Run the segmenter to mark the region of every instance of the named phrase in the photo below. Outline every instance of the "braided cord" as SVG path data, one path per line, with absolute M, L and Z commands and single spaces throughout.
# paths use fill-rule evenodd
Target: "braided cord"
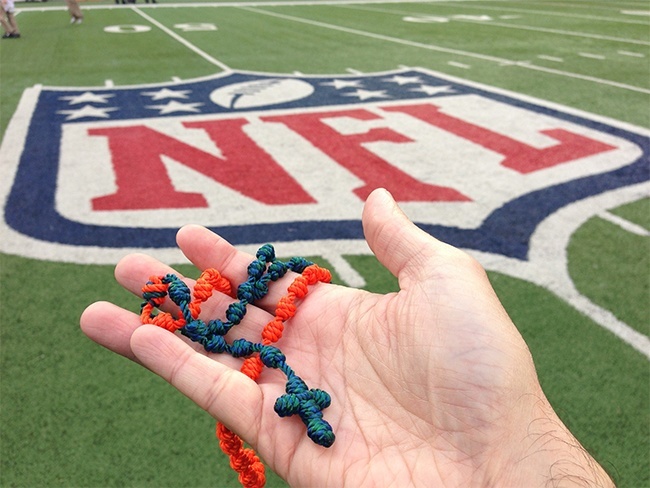
M 273 246 L 267 243 L 256 252 L 256 259 L 248 265 L 248 278 L 237 287 L 236 294 L 238 301 L 231 303 L 226 311 L 226 321 L 216 319 L 205 322 L 198 318 L 201 311 L 201 306 L 215 291 L 233 296 L 231 284 L 214 269 L 206 269 L 198 279 L 192 293 L 184 282 L 174 274 L 168 274 L 162 277 L 153 276 L 142 289 L 144 301 L 141 308 L 141 323 L 150 323 L 173 332 L 177 330 L 194 341 L 201 343 L 208 352 L 225 353 L 237 358 L 245 358 L 241 371 L 253 380 L 258 380 L 264 366 L 282 371 L 287 379 L 285 393 L 276 400 L 274 409 L 280 417 L 298 415 L 307 428 L 307 434 L 312 441 L 324 447 L 330 447 L 335 439 L 331 426 L 323 418 L 322 410 L 330 405 L 331 399 L 328 393 L 322 390 L 309 388 L 287 363 L 285 355 L 276 347 L 270 345 L 282 338 L 285 322 L 294 316 L 297 310 L 296 301 L 306 297 L 309 285 L 332 280 L 329 271 L 301 258 L 295 257 L 286 263 L 276 259 Z M 224 336 L 244 318 L 247 306 L 265 297 L 269 291 L 269 283 L 279 280 L 290 270 L 300 274 L 288 288 L 287 293 L 277 304 L 274 318 L 262 329 L 262 342 L 256 343 L 241 338 L 227 343 Z M 264 466 L 253 450 L 245 447 L 240 437 L 218 421 L 216 431 L 221 449 L 229 456 L 231 466 L 239 475 L 239 481 L 244 487 L 253 488 L 263 487 L 265 483 Z M 160 311 L 156 314 L 153 309 L 160 309 L 167 295 L 180 308 L 180 317 L 176 319 L 169 313 Z

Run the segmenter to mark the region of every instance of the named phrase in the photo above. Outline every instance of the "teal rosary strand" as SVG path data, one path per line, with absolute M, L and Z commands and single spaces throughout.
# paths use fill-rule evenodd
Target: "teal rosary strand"
M 274 410 L 281 417 L 298 415 L 306 426 L 308 437 L 319 446 L 330 447 L 336 439 L 331 426 L 323 417 L 323 410 L 331 404 L 331 396 L 321 389 L 310 389 L 287 363 L 285 355 L 276 347 L 261 342 L 255 343 L 242 338 L 234 340 L 230 345 L 225 339 L 225 335 L 243 320 L 248 305 L 252 305 L 266 296 L 269 291 L 269 284 L 282 278 L 289 270 L 301 274 L 313 264 L 305 259 L 296 257 L 285 263 L 275 258 L 274 247 L 267 243 L 259 249 L 256 255 L 256 259 L 248 265 L 248 278 L 238 286 L 236 294 L 238 301 L 230 304 L 225 313 L 226 320 L 214 319 L 206 322 L 198 318 L 196 307 L 192 307 L 192 294 L 188 286 L 174 274 L 168 274 L 160 279 L 150 280 L 143 289 L 142 315 L 154 324 L 156 316 L 152 311 L 161 305 L 166 295 L 179 307 L 182 317 L 174 322 L 183 335 L 200 344 L 209 352 L 230 354 L 234 358 L 248 358 L 257 354 L 264 366 L 282 371 L 287 379 L 284 394 L 275 400 Z

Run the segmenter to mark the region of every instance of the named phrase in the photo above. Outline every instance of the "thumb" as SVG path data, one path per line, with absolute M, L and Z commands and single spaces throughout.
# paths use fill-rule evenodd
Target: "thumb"
M 366 240 L 372 251 L 381 263 L 395 276 L 399 279 L 401 288 L 405 288 L 412 281 L 420 281 L 430 275 L 431 267 L 431 262 L 439 252 L 450 247 L 434 238 L 420 229 L 408 219 L 387 190 L 381 188 L 373 191 L 369 196 L 365 204 L 362 216 L 363 227 Z

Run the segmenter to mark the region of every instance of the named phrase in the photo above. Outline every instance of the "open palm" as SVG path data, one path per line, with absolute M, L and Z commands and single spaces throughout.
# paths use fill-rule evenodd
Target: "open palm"
M 141 326 L 138 315 L 104 302 L 91 305 L 80 320 L 85 333 L 98 343 L 141 363 L 164 378 L 253 446 L 261 457 L 293 486 L 537 486 L 552 476 L 548 465 L 540 474 L 531 469 L 531 464 L 556 462 L 540 445 L 549 446 L 548 430 L 563 444 L 579 445 L 557 418 L 539 386 L 528 348 L 498 301 L 482 268 L 470 256 L 429 236 L 410 223 L 386 191 L 378 190 L 369 197 L 362 216 L 367 242 L 379 260 L 399 279 L 400 292 L 384 295 L 328 284 L 317 284 L 303 300 L 278 344 L 291 366 L 310 387 L 329 391 L 333 404 L 323 412 L 337 437 L 330 449 L 315 445 L 305 434 L 305 427 L 297 417 L 279 418 L 272 409 L 276 398 L 284 393 L 284 376 L 277 370 L 264 370 L 257 384 L 238 371 L 242 362 L 225 355 L 209 354 L 186 339 L 150 325 Z M 252 256 L 236 251 L 229 243 L 202 227 L 188 225 L 178 233 L 178 245 L 199 269 L 215 267 L 234 284 L 244 281 Z M 249 310 L 243 322 L 230 332 L 227 339 L 242 337 L 258 342 L 261 329 L 271 318 L 277 301 L 293 278 L 287 276 L 272 286 L 268 296 Z M 137 294 L 150 276 L 172 272 L 166 265 L 142 255 L 130 255 L 117 266 L 116 277 L 123 286 Z M 217 295 L 203 306 L 203 317 L 221 317 L 231 298 Z

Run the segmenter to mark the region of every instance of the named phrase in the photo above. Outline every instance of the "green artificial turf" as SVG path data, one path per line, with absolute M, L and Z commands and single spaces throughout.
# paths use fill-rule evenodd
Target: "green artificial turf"
M 0 449 L 0 485 L 4 487 L 108 487 L 130 486 L 168 487 L 190 487 L 239 486 L 235 473 L 230 469 L 214 435 L 215 420 L 161 379 L 143 368 L 97 345 L 85 337 L 79 327 L 79 315 L 87 305 L 97 300 L 109 300 L 137 313 L 140 300 L 121 289 L 113 278 L 112 266 L 89 266 L 42 262 L 0 254 L 3 310 L 6 318 L 1 329 L 2 353 L 1 357 L 2 379 L 0 386 L 2 438 Z M 284 486 L 283 481 L 270 472 L 268 487 Z
M 624 205 L 615 209 L 610 210 L 610 212 L 638 225 L 645 228 L 650 233 L 650 198 L 646 198 L 641 200 Z
M 575 233 L 568 248 L 570 274 L 577 288 L 595 303 L 612 312 L 619 319 L 645 335 L 650 335 L 650 237 L 637 235 L 626 231 L 612 223 L 594 216 Z M 648 199 L 623 206 L 614 213 L 649 229 L 648 222 Z
M 383 71 L 405 66 L 421 67 L 650 128 L 650 57 L 647 21 L 622 14 L 619 2 L 488 2 L 469 1 L 338 6 L 292 6 L 143 8 L 142 12 L 233 69 L 287 73 L 338 73 Z M 137 312 L 140 300 L 122 291 L 113 278 L 111 266 L 54 263 L 0 254 L 0 301 L 4 318 L 0 330 L 0 487 L 189 487 L 240 486 L 214 439 L 214 420 L 155 375 L 91 342 L 79 331 L 79 315 L 88 304 L 102 298 Z M 495 289 L 533 352 L 542 384 L 556 409 L 578 438 L 612 474 L 620 487 L 650 488 L 650 373 L 647 359 L 546 290 L 502 274 L 489 273 Z M 90 6 L 115 7 L 111 0 L 81 3 L 86 15 L 83 25 L 70 26 L 62 0 L 45 3 L 16 4 L 22 11 L 17 18 L 24 37 L 0 43 L 0 130 L 3 134 L 24 90 L 36 84 L 77 87 L 158 83 L 211 75 L 222 70 L 155 26 L 145 34 L 108 34 L 103 28 L 112 25 L 153 25 L 130 7 L 99 10 Z M 645 335 L 650 332 L 648 238 L 631 234 L 596 216 L 576 232 L 568 248 L 569 271 L 581 293 Z M 369 291 L 384 293 L 397 290 L 396 280 L 371 256 L 345 256 L 364 278 Z M 405 23 L 404 15 L 461 15 L 520 15 L 520 19 L 498 19 L 510 28 L 458 20 L 437 24 Z M 650 199 L 610 210 L 615 214 L 650 230 Z M 518 29 L 525 26 L 632 39 L 631 43 Z M 185 22 L 212 22 L 218 31 L 181 33 L 174 25 Z M 640 88 L 631 90 L 589 80 L 585 75 Z M 284 482 L 269 472 L 269 487 L 285 486 Z M 501 64 L 480 56 L 496 56 L 515 62 Z M 186 265 L 180 272 L 195 277 L 197 272 Z M 40 12 L 39 8 L 55 6 L 61 10 Z M 619 51 L 642 53 L 643 57 L 623 55 Z M 584 52 L 601 55 L 603 59 L 584 57 Z M 562 58 L 562 64 L 539 56 Z
M 238 486 L 213 437 L 214 420 L 155 375 L 89 341 L 78 328 L 79 313 L 93 300 L 108 299 L 135 311 L 140 301 L 122 290 L 113 279 L 111 266 L 86 266 L 39 262 L 3 255 L 1 265 L 3 284 L 9 276 L 33 276 L 33 270 L 39 270 L 34 280 L 12 280 L 12 287 L 2 286 L 2 303 L 10 305 L 11 326 L 2 327 L 2 409 L 0 413 L 3 428 L 1 483 L 8 486 Z M 540 287 L 499 274 L 489 273 L 496 290 L 532 350 L 543 386 L 554 406 L 579 439 L 602 462 L 622 486 L 645 486 L 648 480 L 647 464 L 639 463 L 634 454 L 649 451 L 647 360 L 556 297 Z M 350 256 L 350 263 L 366 278 L 368 289 L 384 292 L 397 290 L 394 282 L 372 257 Z M 282 481 L 272 477 L 269 486 L 282 486 Z M 192 269 L 186 266 L 179 271 L 192 274 Z
M 490 272 L 490 277 L 501 300 L 531 349 L 542 385 L 550 401 L 564 422 L 590 453 L 605 467 L 619 487 L 650 487 L 650 473 L 647 460 L 642 453 L 650 453 L 650 387 L 647 358 L 616 339 L 612 335 L 550 293 L 532 284 Z

